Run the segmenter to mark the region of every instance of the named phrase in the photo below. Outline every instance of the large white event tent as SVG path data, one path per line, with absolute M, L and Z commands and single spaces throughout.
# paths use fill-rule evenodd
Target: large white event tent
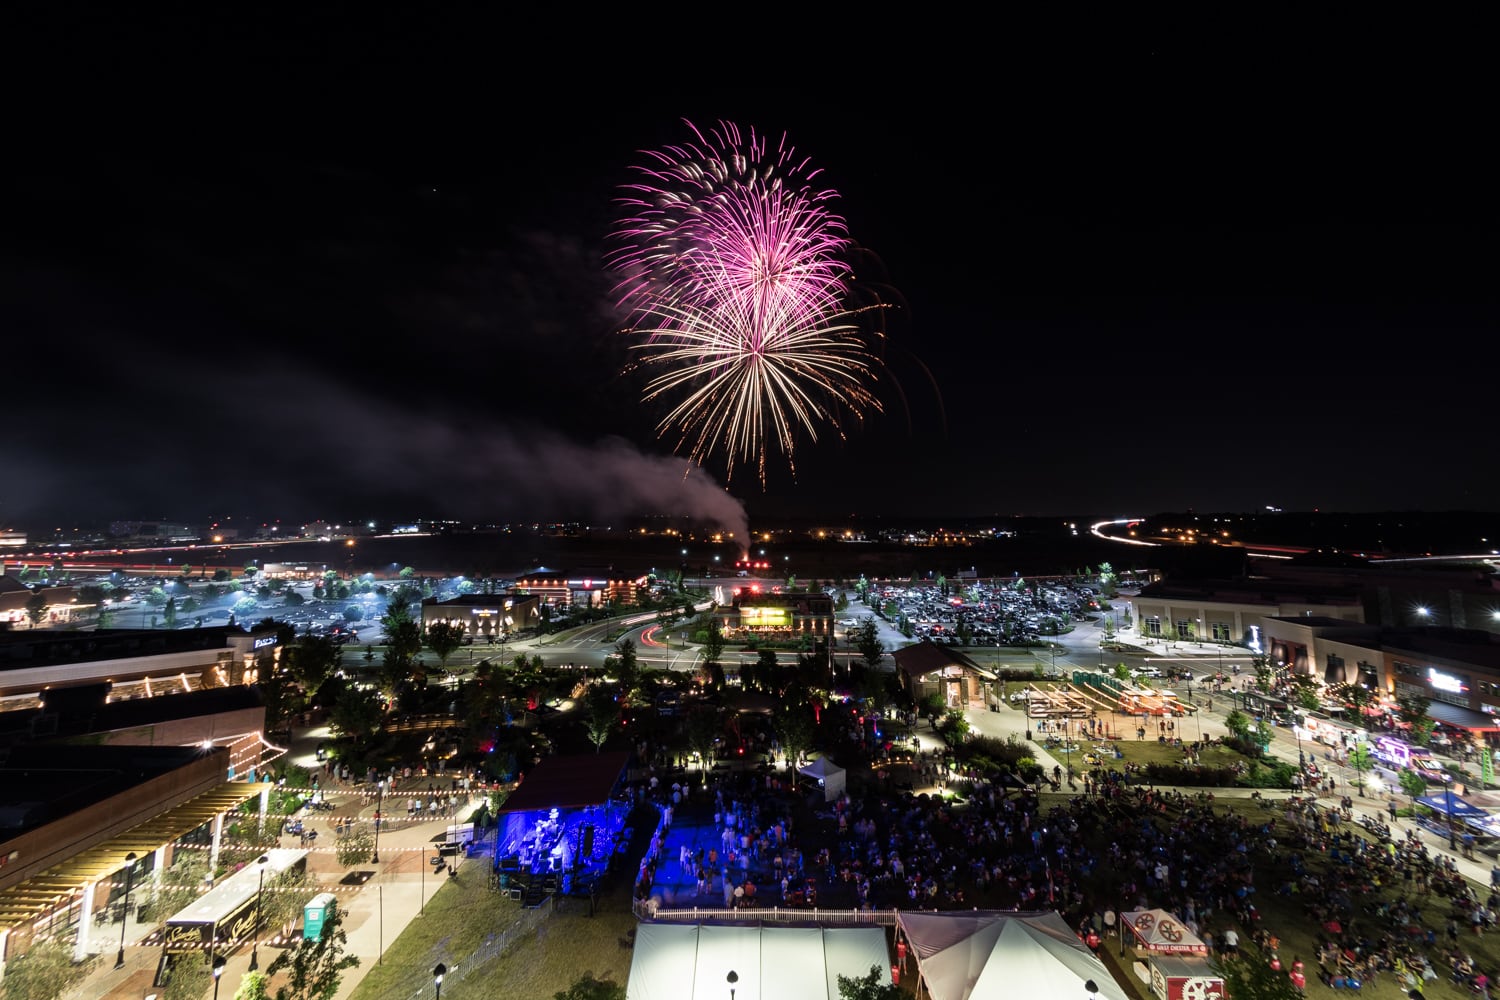
M 1056 911 L 952 911 L 944 912 L 900 911 L 897 916 L 899 932 L 904 935 L 917 962 L 917 972 L 933 1000 L 1010 1000 L 1017 997 L 1089 997 L 1084 985 L 1091 981 L 1097 987 L 1096 1000 L 1130 1000 L 1103 964 Z
M 838 979 L 839 975 L 855 978 L 867 976 L 872 966 L 881 970 L 881 983 L 891 982 L 891 960 L 884 927 L 843 928 L 750 926 L 644 922 L 638 924 L 625 1000 L 726 1000 L 730 995 L 729 972 L 735 973 L 733 984 L 735 1000 L 839 1000 Z

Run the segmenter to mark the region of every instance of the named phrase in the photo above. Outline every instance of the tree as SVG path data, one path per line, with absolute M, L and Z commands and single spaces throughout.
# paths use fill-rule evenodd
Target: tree
M 704 643 L 704 654 L 706 662 L 717 663 L 725 648 L 725 642 L 720 621 L 716 616 L 711 615 L 708 621 Z
M 426 645 L 438 656 L 440 665 L 446 670 L 447 661 L 462 644 L 465 629 L 463 625 L 456 625 L 445 622 L 435 622 L 427 628 L 425 635 Z
M 608 658 L 606 664 L 606 672 L 613 676 L 619 683 L 622 696 L 627 696 L 634 691 L 639 681 L 639 665 L 636 647 L 633 641 L 627 636 L 619 640 L 614 649 L 614 655 Z
M 342 928 L 342 913 L 337 904 L 329 905 L 321 933 L 316 940 L 298 939 L 296 943 L 277 957 L 267 969 L 267 975 L 272 977 L 282 972 L 286 973 L 287 983 L 276 991 L 275 1000 L 332 1000 L 338 990 L 343 970 L 359 966 L 359 958 L 346 952 L 347 936 Z
M 851 977 L 840 974 L 836 977 L 840 1000 L 901 1000 L 906 996 L 898 985 L 881 981 L 889 976 L 879 965 L 872 965 L 868 973 L 861 977 Z
M 233 996 L 233 1000 L 273 1000 L 269 991 L 269 979 L 264 972 L 257 970 L 245 973 Z
M 386 642 L 385 658 L 381 678 L 383 691 L 393 703 L 398 686 L 412 676 L 418 654 L 422 647 L 422 634 L 420 626 L 406 611 L 404 605 L 393 604 L 381 620 Z
M 937 729 L 937 718 L 947 711 L 946 699 L 941 692 L 933 691 L 922 696 L 918 703 L 918 708 L 921 715 L 927 719 L 933 728 Z
M 1398 707 L 1397 716 L 1410 726 L 1410 738 L 1413 743 L 1420 746 L 1426 746 L 1430 738 L 1434 724 L 1428 716 L 1431 699 L 1418 695 L 1401 695 L 1397 697 Z
M 208 854 L 205 850 L 183 847 L 174 850 L 172 864 L 163 872 L 159 883 L 146 882 L 141 906 L 153 922 L 161 923 L 194 901 L 201 894 L 208 876 Z
M 949 709 L 937 729 L 947 745 L 952 746 L 962 743 L 970 730 L 970 724 L 965 714 L 957 709 Z
M 291 714 L 299 709 L 300 695 L 291 679 L 275 660 L 266 656 L 256 660 L 256 685 L 260 692 L 264 703 L 264 718 L 267 732 L 280 732 Z
M 291 675 L 301 686 L 305 692 L 314 693 L 335 673 L 340 659 L 339 646 L 328 636 L 306 635 L 299 638 L 283 654 L 287 668 Z
M 875 668 L 885 652 L 885 646 L 879 637 L 878 626 L 873 617 L 866 616 L 852 633 L 855 647 L 868 667 Z
M 201 1000 L 207 989 L 212 975 L 202 953 L 190 952 L 181 956 L 173 963 L 162 996 L 162 1000 Z
M 330 712 L 330 725 L 335 732 L 356 744 L 364 742 L 375 732 L 379 725 L 381 716 L 381 709 L 374 692 L 349 684 L 339 695 Z
M 288 868 L 268 879 L 264 887 L 261 903 L 262 926 L 278 930 L 291 926 L 302 913 L 306 904 L 315 894 L 314 889 L 304 868 Z
M 624 1000 L 626 995 L 624 987 L 609 979 L 596 979 L 592 973 L 584 973 L 581 977 L 573 982 L 568 989 L 554 993 L 554 1000 Z
M 363 830 L 354 830 L 337 838 L 335 846 L 337 862 L 345 867 L 368 863 L 373 855 L 373 835 Z
M 1268 961 L 1259 956 L 1241 955 L 1237 956 L 1226 956 L 1209 964 L 1223 978 L 1226 996 L 1251 1000 L 1302 1000 L 1303 994 L 1292 982 L 1287 971 L 1272 969 Z
M 54 937 L 33 944 L 24 955 L 7 962 L 4 980 L 0 984 L 0 994 L 7 1000 L 49 1000 L 62 995 L 87 975 L 96 959 L 77 965 L 72 962 L 73 945 L 61 938 Z
M 777 705 L 772 711 L 771 724 L 790 767 L 795 768 L 806 751 L 811 747 L 815 732 L 815 726 L 810 705 L 805 701 Z
M 169 598 L 163 608 L 163 623 L 166 628 L 171 629 L 176 627 L 178 612 L 178 606 L 175 598 Z
M 1373 765 L 1372 754 L 1368 741 L 1359 741 L 1348 751 L 1347 764 L 1356 770 L 1356 779 L 1359 792 L 1362 796 L 1364 791 L 1363 780 L 1363 773 Z
M 698 753 L 705 772 L 709 768 L 715 743 L 721 733 L 722 729 L 715 709 L 711 707 L 701 707 L 689 713 L 685 721 L 685 735 L 688 747 Z
M 42 594 L 38 593 L 27 599 L 25 606 L 26 615 L 33 627 L 39 626 L 46 617 L 47 607 L 47 600 Z
M 1232 709 L 1225 718 L 1225 727 L 1239 740 L 1243 741 L 1248 739 L 1252 726 L 1252 719 L 1239 709 Z
M 1274 679 L 1275 671 L 1272 669 L 1269 656 L 1261 654 L 1252 657 L 1252 665 L 1255 675 L 1255 687 L 1262 692 L 1266 692 L 1270 690 Z
M 584 695 L 583 704 L 583 722 L 588 739 L 595 747 L 598 754 L 613 731 L 620 718 L 620 710 L 613 689 L 599 684 L 592 684 Z
M 1406 793 L 1411 799 L 1414 807 L 1417 799 L 1427 792 L 1427 782 L 1421 775 L 1411 770 L 1404 770 L 1399 773 L 1398 780 L 1402 791 Z

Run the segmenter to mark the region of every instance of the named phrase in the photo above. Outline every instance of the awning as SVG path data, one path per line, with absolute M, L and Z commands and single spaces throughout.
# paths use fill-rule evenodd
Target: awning
M 86 885 L 97 882 L 125 868 L 127 854 L 133 853 L 139 858 L 173 842 L 222 813 L 232 810 L 274 786 L 270 783 L 228 782 L 172 808 L 152 819 L 0 892 L 0 930 L 20 927 L 44 915 L 60 903 L 83 891 Z
M 530 771 L 497 811 L 501 814 L 562 808 L 573 809 L 606 804 L 623 774 L 631 756 L 626 750 L 592 754 L 546 756 Z
M 1451 800 L 1451 812 L 1454 817 L 1460 819 L 1484 819 L 1490 815 L 1487 811 L 1468 802 L 1459 796 L 1446 793 L 1433 794 L 1416 799 L 1416 803 L 1445 815 L 1449 812 Z
M 1427 707 L 1427 715 L 1434 721 L 1473 732 L 1500 732 L 1500 719 L 1489 714 L 1458 706 L 1432 700 Z

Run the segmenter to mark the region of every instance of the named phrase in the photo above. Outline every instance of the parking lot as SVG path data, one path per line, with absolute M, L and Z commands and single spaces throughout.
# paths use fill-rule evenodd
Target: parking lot
M 1067 631 L 1078 620 L 1094 620 L 1100 612 L 1100 599 L 1091 586 L 1058 582 L 1033 584 L 1021 581 L 998 583 L 987 581 L 944 582 L 901 587 L 888 587 L 870 591 L 869 603 L 889 622 L 916 640 L 926 639 L 943 644 L 975 647 L 1036 645 Z

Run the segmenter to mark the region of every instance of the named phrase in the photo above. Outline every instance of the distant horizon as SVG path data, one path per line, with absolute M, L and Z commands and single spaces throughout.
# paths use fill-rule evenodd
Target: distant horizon
M 1500 517 L 1500 511 L 1468 506 L 1438 509 L 1385 507 L 1364 509 L 1343 508 L 1269 509 L 1210 509 L 1185 506 L 1127 513 L 1092 511 L 1041 513 L 1023 511 L 954 513 L 831 512 L 791 513 L 746 512 L 755 520 L 778 523 L 899 522 L 904 524 L 965 522 L 972 523 L 1001 520 L 1097 522 L 1115 520 L 1142 520 L 1166 516 L 1260 518 L 1409 516 L 1414 517 Z M 576 524 L 604 530 L 650 523 L 701 520 L 695 513 L 636 513 L 612 519 L 567 515 L 480 518 L 433 514 L 414 515 L 368 514 L 352 517 L 331 517 L 324 514 L 309 517 L 255 518 L 232 514 L 189 516 L 178 514 L 124 514 L 51 518 L 44 527 L 32 517 L 0 522 L 0 530 L 106 530 L 110 524 L 121 522 L 165 523 L 198 526 L 218 525 L 243 531 L 243 526 L 287 525 L 300 527 L 318 523 L 343 526 L 434 524 L 489 527 Z

